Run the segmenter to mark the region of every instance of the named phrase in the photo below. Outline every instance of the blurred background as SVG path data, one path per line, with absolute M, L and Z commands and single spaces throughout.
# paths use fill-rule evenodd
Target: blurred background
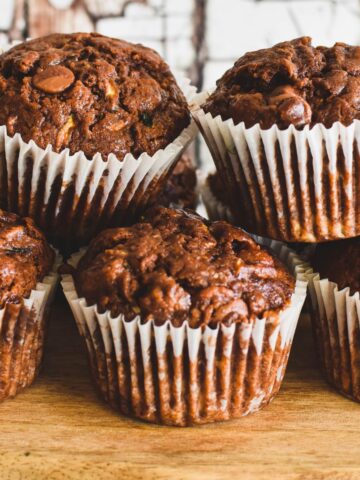
M 360 0 L 0 0 L 0 44 L 55 32 L 94 31 L 107 35 L 142 43 L 155 49 L 164 57 L 173 69 L 190 77 L 193 83 L 200 89 L 211 89 L 217 80 L 234 62 L 237 58 L 247 51 L 266 47 L 278 42 L 306 35 L 313 36 L 314 44 L 330 45 L 337 41 L 353 44 L 360 44 Z M 211 168 L 211 161 L 207 149 L 202 145 L 199 150 L 203 165 Z

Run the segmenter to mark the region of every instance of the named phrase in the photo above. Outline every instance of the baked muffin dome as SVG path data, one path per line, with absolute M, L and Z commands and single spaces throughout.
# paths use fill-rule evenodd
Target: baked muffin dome
M 262 248 L 243 231 L 225 222 L 209 222 L 195 214 L 155 206 L 147 212 L 141 222 L 127 228 L 110 229 L 101 233 L 91 244 L 87 252 L 80 261 L 74 277 L 78 296 L 86 298 L 88 305 L 97 304 L 100 311 L 110 310 L 113 317 L 123 313 L 127 321 L 139 314 L 144 322 L 153 319 L 159 326 L 169 320 L 175 326 L 180 326 L 186 319 L 193 328 L 203 325 L 230 324 L 234 322 L 251 322 L 257 317 L 263 317 L 287 307 L 294 289 L 294 280 L 285 267 L 266 250 Z
M 360 47 L 337 43 L 332 48 L 320 47 L 313 47 L 309 36 L 281 43 L 269 48 L 247 53 L 238 60 L 217 82 L 217 88 L 202 106 L 205 112 L 210 112 L 214 118 L 219 114 L 223 120 L 232 118 L 235 124 L 243 122 L 247 128 L 259 123 L 261 128 L 266 129 L 275 124 L 284 129 L 292 124 L 299 128 L 320 123 L 329 128 L 336 120 L 347 126 L 355 119 L 360 119 L 359 99 L 360 95 Z
M 337 283 L 340 290 L 349 286 L 352 294 L 360 290 L 360 236 L 352 239 L 321 244 L 317 246 L 313 261 L 315 271 L 320 273 L 321 278 L 327 278 L 333 282 Z
M 30 295 L 31 290 L 35 288 L 37 283 L 43 279 L 50 271 L 53 265 L 55 256 L 54 252 L 50 247 L 42 233 L 36 228 L 32 220 L 28 218 L 20 218 L 19 216 L 0 210 L 0 308 L 4 307 L 5 303 L 20 303 L 22 300 Z
M 54 34 L 20 44 L 0 55 L 0 125 L 6 125 L 9 136 L 19 132 L 26 142 L 32 140 L 43 149 L 50 144 L 57 153 L 67 147 L 72 154 L 82 150 L 89 159 L 99 151 L 104 157 L 113 152 L 121 161 L 128 152 L 136 156 L 146 152 L 151 155 L 170 144 L 190 122 L 190 116 L 186 100 L 167 65 L 156 52 L 146 47 L 92 33 Z

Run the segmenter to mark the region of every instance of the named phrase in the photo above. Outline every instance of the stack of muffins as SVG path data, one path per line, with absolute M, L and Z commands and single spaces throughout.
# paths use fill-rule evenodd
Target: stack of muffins
M 181 190 L 176 200 L 183 206 L 194 206 L 197 200 L 194 190 L 195 172 L 188 157 L 181 155 L 196 133 L 196 127 L 191 119 L 188 102 L 196 91 L 185 79 L 181 90 L 165 62 L 151 49 L 94 34 L 53 35 L 18 44 L 0 55 L 0 288 L 0 399 L 14 396 L 20 389 L 31 384 L 40 369 L 49 308 L 58 280 L 57 272 L 61 258 L 48 242 L 65 255 L 85 244 L 105 227 L 129 223 L 147 206 L 157 202 L 168 204 L 174 201 L 175 191 Z
M 151 49 L 95 34 L 81 34 L 65 35 L 55 34 L 15 46 L 0 57 L 0 147 L 3 160 L 0 173 L 0 205 L 21 215 L 32 217 L 54 245 L 65 251 L 87 243 L 98 232 L 110 225 L 128 222 L 156 197 L 178 159 L 196 133 L 196 128 L 191 119 L 188 104 L 196 90 L 185 80 L 181 82 L 182 91 L 168 67 L 158 54 Z
M 214 158 L 217 172 L 208 177 L 203 188 L 203 197 L 211 218 L 228 218 L 252 233 L 287 242 L 297 242 L 301 245 L 312 245 L 315 252 L 310 259 L 315 271 L 309 270 L 308 275 L 313 325 L 320 358 L 327 379 L 338 391 L 360 402 L 360 300 L 360 162 L 358 141 L 360 130 L 360 48 L 338 43 L 330 48 L 312 46 L 311 39 L 305 37 L 289 42 L 285 42 L 268 49 L 247 53 L 217 82 L 217 88 L 210 94 L 200 94 L 195 118 Z
M 328 379 L 342 393 L 360 401 L 360 305 L 359 296 L 360 180 L 359 149 L 360 48 L 339 44 L 329 48 L 312 46 L 310 38 L 302 38 L 242 56 L 219 81 L 214 92 L 195 94 L 188 81 L 176 81 L 169 68 L 154 50 L 96 34 L 54 35 L 22 43 L 0 55 L 0 250 L 4 267 L 0 267 L 0 398 L 7 398 L 32 382 L 40 366 L 48 308 L 56 281 L 56 255 L 47 240 L 65 255 L 72 254 L 63 270 L 63 289 L 86 346 L 95 386 L 104 400 L 121 413 L 156 423 L 181 426 L 239 417 L 258 410 L 271 401 L 280 388 L 309 281 L 312 316 L 319 352 Z M 197 201 L 195 169 L 185 150 L 197 133 L 196 123 L 208 145 L 217 169 L 200 188 L 210 221 L 194 213 Z M 314 245 L 313 270 L 286 246 L 286 242 Z

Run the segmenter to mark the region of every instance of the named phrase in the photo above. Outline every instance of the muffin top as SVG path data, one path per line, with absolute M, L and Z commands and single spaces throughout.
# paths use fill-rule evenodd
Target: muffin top
M 316 247 L 313 263 L 315 271 L 320 273 L 321 278 L 327 278 L 338 284 L 340 290 L 349 286 L 352 294 L 360 290 L 360 236 L 352 239 L 320 244 Z
M 0 308 L 3 308 L 5 303 L 21 303 L 23 297 L 28 297 L 38 282 L 42 280 L 49 272 L 53 266 L 55 254 L 48 244 L 44 236 L 35 226 L 32 220 L 28 218 L 20 218 L 19 216 L 0 210 Z
M 164 186 L 164 188 L 153 204 L 165 206 L 176 205 L 176 207 L 182 208 L 195 209 L 198 201 L 198 196 L 196 190 L 197 180 L 195 167 L 190 155 L 185 153 L 181 157 Z
M 247 53 L 238 60 L 217 82 L 217 88 L 204 104 L 203 109 L 214 117 L 220 115 L 223 120 L 232 118 L 235 124 L 243 122 L 247 128 L 259 123 L 261 128 L 268 129 L 274 124 L 283 129 L 292 124 L 298 128 L 319 123 L 329 128 L 336 120 L 347 126 L 355 119 L 360 119 L 360 47 L 337 43 L 332 48 L 320 47 L 313 47 L 309 36 L 281 43 L 270 48 Z
M 153 319 L 158 326 L 170 320 L 174 326 L 180 326 L 186 319 L 193 328 L 208 324 L 213 327 L 220 323 L 228 325 L 234 322 L 251 322 L 257 317 L 265 317 L 287 306 L 294 289 L 294 280 L 285 267 L 266 250 L 257 245 L 245 232 L 225 222 L 209 222 L 195 214 L 161 207 L 154 207 L 147 212 L 141 222 L 130 227 L 106 230 L 93 240 L 88 250 L 81 260 L 74 275 L 78 294 L 86 299 L 89 305 L 97 304 L 100 311 L 110 310 L 113 316 L 123 313 L 128 321 L 140 313 L 143 322 Z
M 189 123 L 190 119 L 187 103 L 168 66 L 156 52 L 148 48 L 97 34 L 76 33 L 72 34 L 55 34 L 25 42 L 14 47 L 0 56 L 0 125 L 6 125 L 9 136 L 20 132 L 24 141 L 34 140 L 41 149 L 51 145 L 56 153 L 68 147 L 72 154 L 82 150 L 89 159 L 99 151 L 105 159 L 112 152 L 121 160 L 129 151 L 137 157 L 144 152 L 152 154 L 170 144 Z

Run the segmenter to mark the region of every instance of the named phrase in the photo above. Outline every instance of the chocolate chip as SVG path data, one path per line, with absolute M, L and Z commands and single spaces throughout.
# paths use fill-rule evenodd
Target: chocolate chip
M 75 78 L 73 72 L 67 68 L 63 66 L 57 65 L 47 67 L 45 70 L 38 73 L 34 76 L 32 81 L 34 86 L 38 89 L 43 91 L 43 92 L 52 94 L 55 93 L 60 93 L 66 89 L 73 83 Z

